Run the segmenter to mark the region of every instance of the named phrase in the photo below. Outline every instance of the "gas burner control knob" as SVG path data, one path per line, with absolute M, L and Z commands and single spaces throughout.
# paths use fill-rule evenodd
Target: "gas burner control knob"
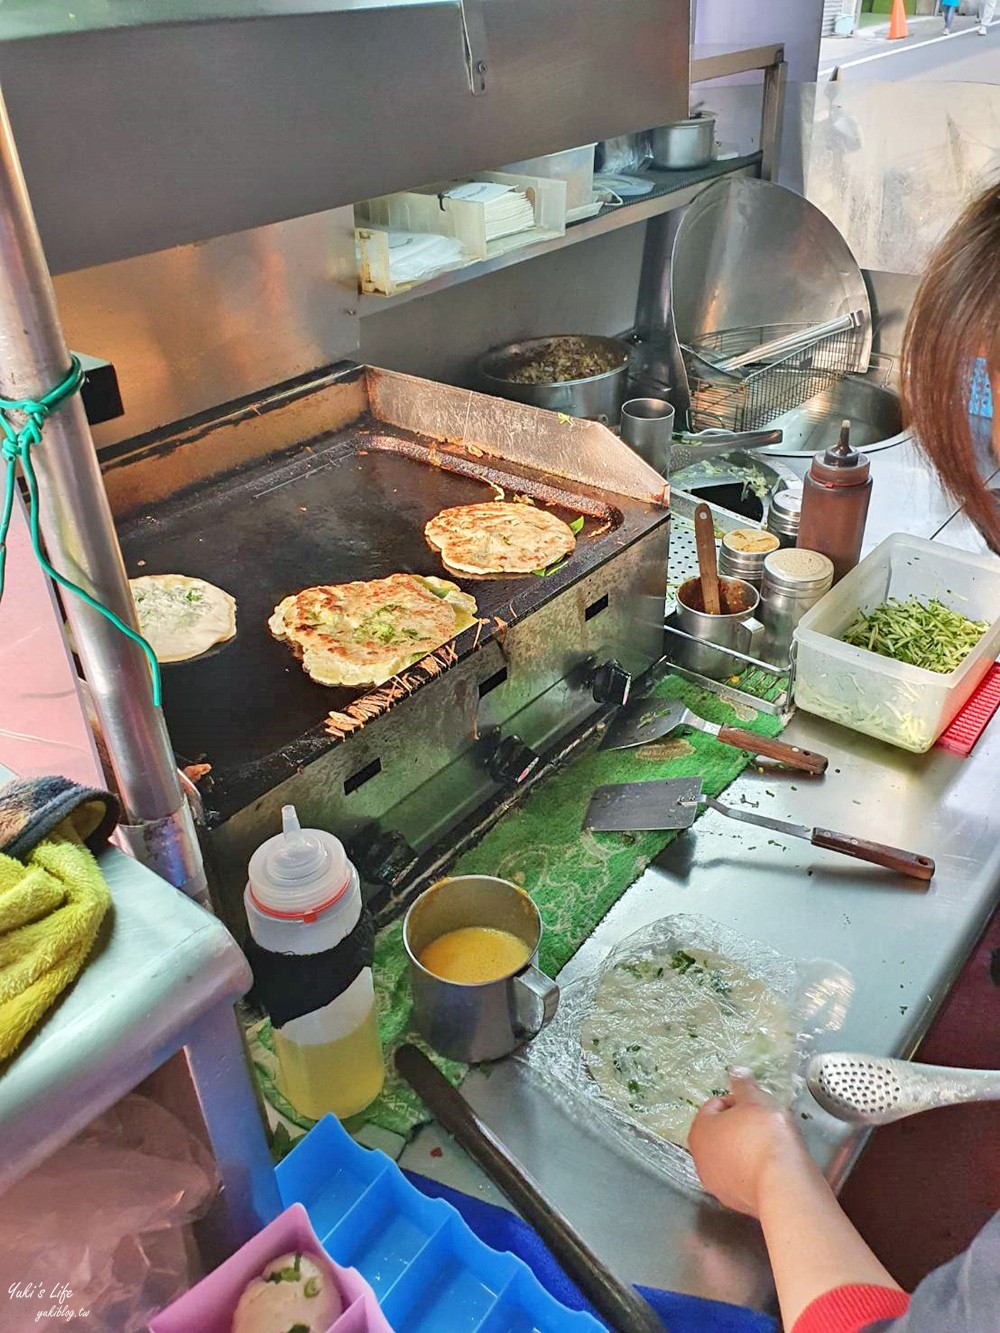
M 628 701 L 633 677 L 615 659 L 610 659 L 595 669 L 590 681 L 594 700 L 598 703 L 622 706 Z
M 506 786 L 515 786 L 526 780 L 540 762 L 540 756 L 514 734 L 496 739 L 486 760 L 486 770 L 496 783 Z
M 417 854 L 401 833 L 389 831 L 376 831 L 369 835 L 353 839 L 348 851 L 361 876 L 368 883 L 389 888 L 396 888 L 417 859 Z

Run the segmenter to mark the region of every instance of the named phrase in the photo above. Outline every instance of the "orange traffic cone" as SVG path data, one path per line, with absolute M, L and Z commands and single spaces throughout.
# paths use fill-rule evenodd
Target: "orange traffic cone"
M 889 40 L 903 39 L 909 37 L 904 0 L 893 0 L 893 5 L 888 36 Z

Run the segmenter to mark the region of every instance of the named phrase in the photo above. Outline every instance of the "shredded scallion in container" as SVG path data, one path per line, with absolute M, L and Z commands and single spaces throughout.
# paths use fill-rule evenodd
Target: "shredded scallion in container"
M 974 648 L 988 628 L 988 622 L 971 620 L 936 599 L 924 603 L 913 596 L 905 601 L 892 598 L 870 612 L 860 615 L 843 634 L 844 642 L 895 660 L 943 674 L 957 669 Z

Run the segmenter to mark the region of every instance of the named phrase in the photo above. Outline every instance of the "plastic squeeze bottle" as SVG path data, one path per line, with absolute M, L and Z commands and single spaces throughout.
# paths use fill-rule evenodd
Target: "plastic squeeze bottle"
M 343 1119 L 363 1110 L 378 1094 L 384 1081 L 384 1065 L 378 1032 L 372 969 L 374 926 L 363 903 L 358 874 L 337 837 L 319 829 L 301 829 L 293 804 L 282 808 L 282 833 L 265 841 L 251 856 L 244 899 L 251 935 L 247 950 L 253 969 L 257 994 L 271 1017 L 279 1066 L 278 1086 L 298 1110 L 316 1119 L 330 1111 Z
M 796 546 L 823 553 L 834 563 L 834 584 L 857 564 L 860 556 L 872 487 L 869 460 L 852 447 L 850 441 L 850 422 L 845 420 L 842 425 L 838 442 L 830 449 L 816 453 L 804 482 L 800 521 Z

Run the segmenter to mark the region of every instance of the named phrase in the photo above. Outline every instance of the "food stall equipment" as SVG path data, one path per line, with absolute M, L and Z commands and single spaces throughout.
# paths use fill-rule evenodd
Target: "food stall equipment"
M 792 192 L 767 181 L 721 181 L 696 201 L 677 227 L 671 266 L 671 314 L 674 332 L 685 355 L 687 375 L 679 374 L 673 388 L 675 407 L 697 427 L 719 426 L 736 430 L 760 428 L 833 386 L 847 374 L 868 372 L 872 341 L 870 301 L 858 265 L 836 228 L 812 205 Z M 787 336 L 809 331 L 822 322 L 832 330 L 821 342 L 795 348 L 770 364 L 749 369 L 743 376 L 726 382 L 714 366 Z
M 227 915 L 242 929 L 238 901 L 250 852 L 281 824 L 281 806 L 295 803 L 303 822 L 331 829 L 347 841 L 363 876 L 383 896 L 411 879 L 418 860 L 432 866 L 463 839 L 455 830 L 488 801 L 501 802 L 532 775 L 541 754 L 552 755 L 605 705 L 624 702 L 630 680 L 661 657 L 669 521 L 664 480 L 599 424 L 567 419 L 523 405 L 372 368 L 347 367 L 268 402 L 267 448 L 259 444 L 260 405 L 118 455 L 105 472 L 129 573 L 182 568 L 217 583 L 238 599 L 236 640 L 193 661 L 164 666 L 164 709 L 175 750 L 188 762 L 205 760 L 213 769 L 203 788 L 207 842 Z M 397 571 L 447 575 L 423 536 L 423 525 L 444 507 L 490 500 L 501 492 L 555 505 L 568 521 L 584 520 L 573 555 L 549 573 L 463 582 L 477 598 L 479 622 L 447 647 L 380 689 L 323 687 L 308 679 L 287 647 L 270 637 L 266 622 L 281 598 L 313 584 L 382 577 Z M 303 434 L 306 416 L 327 428 Z M 224 466 L 235 451 L 242 461 L 238 471 Z
M 191 813 L 183 794 L 162 716 L 152 705 L 148 664 L 138 646 L 113 627 L 96 608 L 75 594 L 66 597 L 66 611 L 107 746 L 124 809 L 121 835 L 140 859 L 189 895 L 207 901 L 205 877 Z M 135 617 L 82 398 L 74 393 L 44 423 L 44 442 L 36 445 L 33 462 L 42 492 L 41 529 L 53 564 L 126 624 L 135 627 Z M 4 104 L 0 101 L 0 339 L 3 349 L 0 392 L 12 402 L 41 399 L 65 379 L 70 358 L 57 313 L 55 298 Z M 25 462 L 24 445 L 10 437 L 23 426 L 24 413 L 9 412 L 4 459 Z
M 857 1125 L 883 1125 L 930 1109 L 971 1102 L 1000 1100 L 1000 1074 L 996 1071 L 924 1065 L 896 1059 L 880 1059 L 861 1053 L 819 1053 L 811 1059 L 807 1072 L 809 1090 L 823 1108 L 838 1119 Z
M 92 272 L 98 287 L 82 299 L 88 311 L 119 309 L 121 265 L 156 250 L 138 280 L 170 270 L 161 286 L 130 289 L 127 322 L 93 348 L 119 362 L 127 418 L 157 426 L 253 394 L 258 414 L 271 386 L 325 369 L 358 346 L 357 296 L 353 286 L 353 239 L 336 208 L 381 193 L 509 161 L 666 122 L 685 110 L 689 54 L 687 5 L 646 0 L 587 0 L 598 23 L 588 26 L 576 0 L 483 7 L 478 0 L 392 0 L 360 6 L 334 1 L 293 13 L 285 6 L 222 4 L 178 19 L 174 5 L 126 3 L 109 12 L 86 1 L 71 14 L 52 2 L 0 21 L 0 69 L 50 265 L 68 279 L 60 288 L 70 308 Z M 190 819 L 171 758 L 163 720 L 149 704 L 146 666 L 137 650 L 87 607 L 70 605 L 69 615 L 140 854 L 148 855 L 152 824 L 180 865 L 171 878 L 201 891 Z M 60 437 L 78 411 L 72 404 L 51 421 L 38 459 L 44 528 L 51 550 L 107 605 L 126 620 L 132 614 L 115 536 L 83 422 L 73 423 L 74 443 Z M 7 355 L 10 396 L 48 389 L 66 366 L 39 246 L 28 233 L 33 280 L 24 283 L 14 247 L 26 237 L 9 238 L 7 306 L 33 290 L 39 304 L 11 324 L 50 331 L 34 377 L 18 379 Z M 205 344 L 167 350 L 162 341 L 136 339 L 136 313 L 168 303 L 180 272 L 203 306 L 221 298 L 226 313 L 205 323 Z M 231 283 L 249 270 L 262 275 L 253 302 L 274 333 L 262 339 L 258 319 L 239 340 L 228 337 L 235 308 Z M 365 135 L 331 134 L 330 127 L 356 123 L 358 106 L 365 106 Z M 210 268 L 217 254 L 231 256 L 240 243 L 247 247 L 227 271 Z M 316 277 L 293 294 L 287 286 L 299 272 Z M 372 51 L 377 52 L 379 95 L 371 96 Z M 564 580 L 540 581 L 546 604 Z M 648 644 L 636 654 L 637 665 L 650 659 Z M 294 576 L 286 592 L 309 582 Z M 59 85 L 57 101 L 41 91 Z

